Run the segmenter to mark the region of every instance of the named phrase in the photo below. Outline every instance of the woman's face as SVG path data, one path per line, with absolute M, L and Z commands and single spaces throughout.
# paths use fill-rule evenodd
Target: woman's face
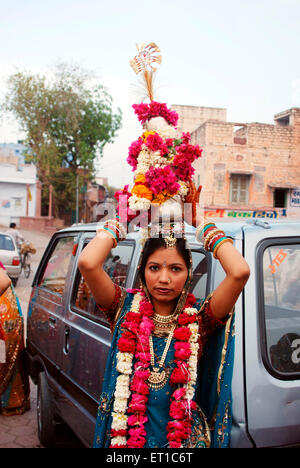
M 165 248 L 163 247 L 158 249 L 152 254 L 148 258 L 145 269 L 145 279 L 147 288 L 152 298 L 160 302 L 172 302 L 180 295 L 187 279 L 188 271 L 183 257 L 177 252 L 176 248 Z

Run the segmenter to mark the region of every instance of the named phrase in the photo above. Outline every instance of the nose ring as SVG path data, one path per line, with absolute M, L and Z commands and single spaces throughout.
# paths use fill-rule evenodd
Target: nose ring
M 171 279 L 169 277 L 168 279 L 168 284 L 172 283 L 171 282 Z

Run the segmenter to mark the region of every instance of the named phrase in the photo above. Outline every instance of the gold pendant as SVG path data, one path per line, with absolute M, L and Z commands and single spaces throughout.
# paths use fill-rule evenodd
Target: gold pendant
M 148 378 L 148 383 L 150 387 L 154 389 L 158 389 L 163 388 L 163 387 L 166 383 L 167 379 L 168 376 L 164 370 L 163 369 L 160 373 L 159 370 L 159 368 L 154 368 L 149 377 Z

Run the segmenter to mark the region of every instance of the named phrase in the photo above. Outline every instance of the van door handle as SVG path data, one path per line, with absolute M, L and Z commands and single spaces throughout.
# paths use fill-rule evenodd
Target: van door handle
M 67 354 L 69 353 L 69 342 L 70 330 L 67 326 L 65 329 L 64 340 L 64 353 Z

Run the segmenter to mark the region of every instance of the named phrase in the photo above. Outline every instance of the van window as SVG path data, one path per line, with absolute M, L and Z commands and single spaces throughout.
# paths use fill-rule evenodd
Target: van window
M 280 374 L 285 374 L 287 379 L 296 373 L 300 379 L 300 244 L 283 244 L 281 245 L 273 245 L 266 248 L 263 255 L 263 278 L 265 323 L 267 354 L 270 365 L 274 371 Z
M 63 292 L 72 254 L 75 239 L 72 235 L 67 237 L 62 237 L 58 239 L 52 252 L 48 260 L 42 276 L 39 281 L 39 286 L 44 287 L 54 292 L 59 294 L 63 294 Z
M 192 283 L 190 288 L 190 292 L 194 294 L 197 299 L 206 297 L 207 284 L 208 276 L 208 261 L 207 257 L 203 252 L 199 251 L 192 251 L 193 274 L 193 278 Z
M 126 284 L 126 278 L 134 248 L 134 243 L 122 242 L 115 247 L 115 248 L 111 250 L 109 257 L 107 259 L 103 268 L 111 278 L 113 282 L 125 288 Z M 77 268 L 76 277 L 74 283 L 71 302 L 71 308 L 92 318 L 97 318 L 107 322 L 104 314 L 96 304 L 94 299 L 86 282 Z M 83 248 L 88 244 L 86 243 Z

